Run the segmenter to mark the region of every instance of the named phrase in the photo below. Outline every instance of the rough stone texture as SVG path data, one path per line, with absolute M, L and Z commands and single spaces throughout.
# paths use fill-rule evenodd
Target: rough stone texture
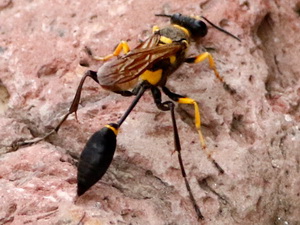
M 299 58 L 300 54 L 300 2 L 296 0 L 260 0 L 220 1 L 212 0 L 198 1 L 184 0 L 140 1 L 136 0 L 92 1 L 28 1 L 1 0 L 0 5 L 0 123 L 1 148 L 0 169 L 0 224 L 80 224 L 133 224 L 204 224 L 213 225 L 226 224 L 291 225 L 300 224 L 300 134 L 299 130 L 300 78 Z M 169 13 L 178 12 L 190 15 L 203 15 L 241 38 L 241 43 L 211 28 L 207 37 L 191 46 L 191 55 L 204 50 L 204 46 L 213 54 L 218 68 L 225 81 L 224 85 L 216 79 L 206 63 L 195 65 L 185 65 L 169 79 L 168 86 L 173 90 L 196 99 L 200 104 L 203 123 L 203 132 L 213 158 L 226 172 L 221 175 L 200 149 L 199 142 L 193 123 L 193 106 L 178 106 L 177 113 L 178 125 L 181 136 L 184 162 L 197 201 L 205 217 L 205 221 L 197 222 L 194 211 L 189 200 L 173 149 L 172 129 L 169 113 L 157 111 L 150 94 L 146 94 L 123 125 L 118 138 L 118 150 L 107 175 L 83 196 L 76 200 L 76 159 L 90 135 L 107 123 L 116 121 L 130 104 L 131 98 L 124 98 L 103 90 L 90 80 L 86 82 L 81 105 L 78 111 L 79 124 L 72 115 L 58 133 L 47 140 L 29 147 L 23 147 L 14 152 L 6 146 L 19 139 L 29 139 L 43 134 L 55 126 L 70 104 L 79 81 L 86 68 L 78 65 L 88 61 L 92 69 L 97 69 L 101 63 L 92 62 L 82 50 L 87 46 L 98 55 L 107 55 L 120 40 L 130 40 L 131 47 L 150 34 L 152 25 L 163 25 L 168 23 L 167 19 L 154 17 L 154 13 Z

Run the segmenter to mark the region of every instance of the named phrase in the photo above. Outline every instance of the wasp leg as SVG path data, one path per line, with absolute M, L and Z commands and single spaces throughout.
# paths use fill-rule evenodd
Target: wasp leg
M 168 88 L 164 86 L 162 89 L 165 94 L 171 99 L 179 103 L 184 104 L 192 104 L 194 105 L 195 117 L 195 124 L 197 131 L 199 135 L 200 142 L 203 149 L 204 150 L 206 149 L 206 145 L 201 130 L 201 122 L 200 111 L 197 102 L 193 99 L 171 92 Z M 223 174 L 224 172 L 224 171 L 216 161 L 211 157 L 211 153 L 205 151 L 206 155 L 207 155 L 209 160 L 214 164 L 219 171 L 219 172 Z
M 201 120 L 199 107 L 196 101 L 193 99 L 179 95 L 170 91 L 167 87 L 163 87 L 162 89 L 165 94 L 171 99 L 179 103 L 184 104 L 192 104 L 194 105 L 195 117 L 195 124 L 197 131 L 199 135 L 200 142 L 203 149 L 207 148 L 206 147 L 206 144 L 201 131 Z
M 130 51 L 130 48 L 127 42 L 125 41 L 121 41 L 117 46 L 114 51 L 113 53 L 103 57 L 93 56 L 91 57 L 94 59 L 100 61 L 106 61 L 112 58 L 112 57 L 120 55 L 123 49 L 123 53 L 126 54 Z
M 190 63 L 198 63 L 204 61 L 206 59 L 210 60 L 209 61 L 209 65 L 210 67 L 214 72 L 216 77 L 222 82 L 223 82 L 223 78 L 222 78 L 217 70 L 214 60 L 211 54 L 207 52 L 205 52 L 195 57 L 187 58 L 185 61 L 185 62 Z
M 105 126 L 100 130 L 93 134 L 87 143 L 85 147 L 80 156 L 78 167 L 77 180 L 77 195 L 79 196 L 83 195 L 86 191 L 101 179 L 106 172 L 112 161 L 113 157 L 116 147 L 118 130 L 121 125 L 136 105 L 144 93 L 148 86 L 142 83 L 140 87 L 133 91 L 132 94 L 136 96 L 132 103 L 121 118 L 117 123 L 111 123 Z
M 187 177 L 183 163 L 182 157 L 181 154 L 181 145 L 176 122 L 174 108 L 175 106 L 173 102 L 169 101 L 162 102 L 161 98 L 161 94 L 160 90 L 156 87 L 153 86 L 151 89 L 154 100 L 158 108 L 163 111 L 169 111 L 171 112 L 171 116 L 173 128 L 174 140 L 174 144 L 175 150 L 177 153 L 182 176 L 184 179 L 187 191 L 188 191 L 190 199 L 192 203 L 199 220 L 200 219 L 203 220 L 204 218 L 201 212 L 193 194 L 191 188 L 187 179 Z
M 33 144 L 45 139 L 54 133 L 58 132 L 58 131 L 63 123 L 68 117 L 68 116 L 74 112 L 77 120 L 77 116 L 76 114 L 78 107 L 80 99 L 82 88 L 83 85 L 85 80 L 87 77 L 91 77 L 94 81 L 98 83 L 97 74 L 95 71 L 88 70 L 84 75 L 81 80 L 71 105 L 68 111 L 63 117 L 57 126 L 48 133 L 41 137 L 36 138 L 31 140 L 27 140 L 14 143 L 13 146 L 14 148 L 18 148 L 18 147 L 30 144 Z
M 125 97 L 129 97 L 135 95 L 132 91 L 123 90 L 125 91 L 121 90 L 123 91 L 114 91 L 114 93 L 119 94 Z

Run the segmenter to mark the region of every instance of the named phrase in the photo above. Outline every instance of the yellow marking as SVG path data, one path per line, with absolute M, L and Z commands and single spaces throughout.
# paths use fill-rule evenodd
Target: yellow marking
M 116 48 L 113 53 L 106 56 L 102 57 L 93 56 L 93 59 L 100 61 L 106 61 L 112 58 L 112 57 L 120 55 L 120 54 L 123 49 L 123 53 L 126 54 L 130 51 L 130 48 L 127 42 L 125 41 L 121 41 Z
M 194 105 L 195 117 L 195 124 L 197 131 L 199 135 L 200 142 L 203 149 L 207 148 L 206 147 L 206 144 L 201 131 L 201 124 L 200 111 L 197 102 L 193 99 L 187 97 L 183 97 L 178 99 L 178 103 L 185 104 L 192 104 Z
M 106 127 L 114 132 L 114 133 L 117 137 L 118 131 L 119 130 L 109 125 L 105 125 L 105 127 Z
M 164 36 L 161 36 L 160 39 L 160 41 L 166 44 L 171 44 L 173 42 L 172 39 L 169 38 Z
M 194 62 L 194 63 L 198 63 L 204 61 L 206 59 L 210 60 L 209 61 L 209 65 L 210 67 L 214 72 L 216 77 L 222 82 L 223 82 L 223 78 L 222 78 L 217 70 L 214 60 L 211 54 L 207 52 L 205 52 L 197 56 Z
M 201 20 L 202 18 L 199 16 L 190 16 L 193 18 L 197 20 Z
M 161 29 L 157 26 L 153 26 L 152 31 L 154 33 L 160 30 Z
M 160 70 L 153 71 L 147 70 L 142 74 L 140 75 L 140 79 L 143 80 L 145 80 L 149 82 L 150 84 L 155 85 L 161 80 L 162 74 L 162 69 L 158 69 Z
M 173 64 L 176 62 L 176 56 L 170 56 L 169 59 L 170 59 L 170 63 Z
M 189 37 L 190 37 L 190 32 L 188 31 L 189 30 L 181 26 L 176 24 L 173 24 L 171 25 L 181 30 Z
M 186 40 L 182 40 L 181 43 L 186 45 L 187 48 L 189 46 L 189 42 Z

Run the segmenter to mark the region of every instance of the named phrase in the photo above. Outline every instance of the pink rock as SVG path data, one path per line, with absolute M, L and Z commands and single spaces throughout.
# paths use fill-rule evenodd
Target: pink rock
M 71 2 L 0 1 L 0 112 L 5 111 L 0 118 L 0 224 L 116 224 L 251 224 L 300 224 L 300 178 L 299 173 L 300 151 L 299 113 L 300 91 L 299 43 L 300 37 L 299 4 L 296 0 L 286 1 L 269 1 L 265 0 L 220 2 L 216 1 L 135 1 L 86 1 Z M 151 26 L 156 25 L 163 26 L 169 23 L 168 19 L 155 17 L 156 13 L 177 13 L 203 15 L 216 24 L 240 37 L 241 43 L 215 29 L 210 29 L 207 37 L 192 44 L 189 55 L 194 55 L 208 49 L 213 56 L 226 85 L 215 78 L 207 63 L 192 65 L 184 65 L 169 78 L 167 86 L 177 93 L 189 96 L 199 102 L 202 119 L 202 128 L 207 144 L 207 150 L 225 173 L 221 175 L 201 148 L 193 122 L 194 108 L 189 105 L 179 105 L 176 110 L 184 163 L 192 189 L 205 219 L 199 222 L 189 199 L 174 151 L 170 113 L 158 111 L 150 93 L 146 93 L 122 127 L 119 135 L 116 155 L 106 175 L 82 197 L 76 199 L 76 160 L 88 138 L 105 124 L 117 121 L 133 100 L 105 91 L 91 80 L 87 80 L 78 112 L 79 123 L 72 115 L 57 133 L 45 141 L 13 151 L 6 147 L 14 141 L 36 137 L 44 134 L 56 125 L 70 105 L 81 77 L 87 68 L 78 65 L 85 62 L 90 64 L 90 69 L 97 70 L 101 63 L 92 61 L 83 51 L 86 45 L 98 56 L 109 54 L 120 40 L 128 40 L 131 48 L 151 34 Z

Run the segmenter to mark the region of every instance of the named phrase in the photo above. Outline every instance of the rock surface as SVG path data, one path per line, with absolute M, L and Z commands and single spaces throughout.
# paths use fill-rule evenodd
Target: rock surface
M 300 47 L 300 5 L 298 0 L 247 0 L 219 2 L 214 0 L 194 1 L 151 1 L 147 0 L 105 1 L 27 1 L 1 0 L 0 5 L 0 154 L 0 224 L 154 224 L 194 224 L 221 225 L 225 224 L 290 225 L 300 224 L 300 111 L 300 69 L 299 65 Z M 8 146 L 15 141 L 40 136 L 53 128 L 69 107 L 80 79 L 86 68 L 79 64 L 90 64 L 90 68 L 95 70 L 102 64 L 91 61 L 84 51 L 86 45 L 97 55 L 107 55 L 120 40 L 129 40 L 131 47 L 151 34 L 151 27 L 156 24 L 162 26 L 168 23 L 168 19 L 155 17 L 154 13 L 176 13 L 191 15 L 203 15 L 242 39 L 241 43 L 214 29 L 210 29 L 207 36 L 193 45 L 189 54 L 197 54 L 206 48 L 213 54 L 218 68 L 225 81 L 224 85 L 216 79 L 206 63 L 195 65 L 184 65 L 168 80 L 168 87 L 175 92 L 189 96 L 199 101 L 207 150 L 225 173 L 221 175 L 202 150 L 193 124 L 193 109 L 191 105 L 177 106 L 178 131 L 181 135 L 183 159 L 194 194 L 204 216 L 205 221 L 198 221 L 186 191 L 174 150 L 170 116 L 168 112 L 160 112 L 155 106 L 149 92 L 144 96 L 124 124 L 118 137 L 118 148 L 113 162 L 106 175 L 82 197 L 76 199 L 76 160 L 88 138 L 105 124 L 116 121 L 126 109 L 132 100 L 106 91 L 89 79 L 85 84 L 77 121 L 72 115 L 57 133 L 45 141 L 13 151 Z

